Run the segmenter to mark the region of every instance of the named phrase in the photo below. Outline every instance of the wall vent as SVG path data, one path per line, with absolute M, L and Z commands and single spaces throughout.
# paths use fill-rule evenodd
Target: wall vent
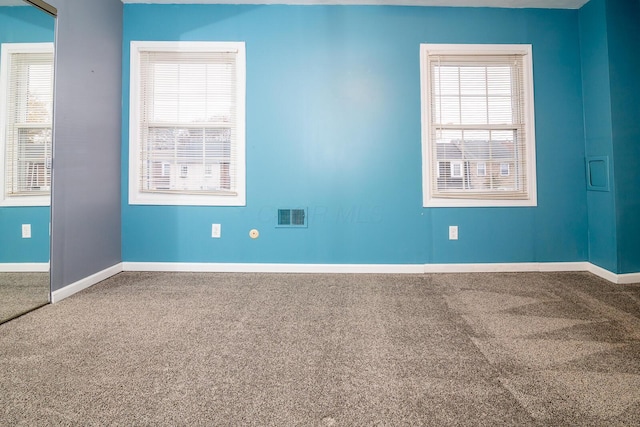
M 307 227 L 307 213 L 306 208 L 298 208 L 294 209 L 278 209 L 278 213 L 277 224 L 278 227 Z

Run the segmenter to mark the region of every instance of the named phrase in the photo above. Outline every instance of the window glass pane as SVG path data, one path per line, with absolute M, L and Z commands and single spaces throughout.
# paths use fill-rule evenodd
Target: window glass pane
M 464 138 L 464 140 L 469 141 L 477 140 L 478 141 L 487 141 L 490 139 L 491 131 L 487 130 L 466 130 L 463 132 Z
M 436 136 L 436 143 L 447 143 L 458 140 L 462 140 L 463 131 L 459 130 L 438 130 Z
M 434 119 L 434 123 L 445 124 L 460 124 L 460 101 L 459 97 L 443 96 L 437 99 L 435 104 Z
M 150 120 L 154 122 L 176 123 L 231 122 L 233 113 L 233 80 L 234 66 L 229 63 L 154 63 L 152 67 L 153 95 L 150 110 Z
M 27 193 L 31 194 L 41 192 L 47 193 L 50 189 L 51 163 L 50 164 L 51 152 L 51 128 L 21 128 L 18 133 L 18 154 L 16 159 L 17 179 L 15 180 L 14 189 L 16 193 Z
M 25 67 L 26 77 L 25 85 L 26 95 L 23 99 L 27 100 L 24 111 L 20 115 L 23 119 L 25 123 L 51 123 L 52 118 L 53 86 L 52 82 L 53 70 L 53 66 L 52 59 L 47 60 L 37 59 L 35 63 L 29 64 Z
M 468 66 L 464 67 L 460 67 L 460 78 L 461 96 L 467 96 L 473 95 L 478 96 L 486 96 L 486 67 L 475 67 Z
M 487 83 L 489 95 L 496 96 L 511 96 L 511 67 L 503 66 L 499 67 L 493 66 L 491 67 L 487 67 Z
M 459 96 L 460 92 L 459 83 L 459 67 L 441 66 L 434 66 L 434 72 L 433 70 L 435 95 L 442 96 Z
M 197 129 L 190 128 L 186 129 L 177 129 L 177 155 L 178 159 L 181 163 L 190 162 L 202 162 L 204 154 L 204 130 L 200 128 Z
M 487 108 L 486 99 L 483 97 L 469 97 L 463 96 L 460 101 L 461 103 L 461 123 L 466 124 L 487 124 L 488 120 L 487 115 Z
M 508 124 L 513 123 L 512 101 L 510 97 L 497 97 L 493 96 L 488 98 L 489 119 L 487 123 L 494 124 Z
M 214 129 L 206 129 L 205 136 L 205 156 L 208 161 L 229 161 L 231 153 L 231 129 L 227 128 L 216 128 Z

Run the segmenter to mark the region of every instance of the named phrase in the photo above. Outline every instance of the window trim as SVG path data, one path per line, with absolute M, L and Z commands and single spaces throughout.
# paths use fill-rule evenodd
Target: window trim
M 532 51 L 532 46 L 528 44 L 432 44 L 422 43 L 420 47 L 420 76 L 422 143 L 422 167 L 423 207 L 518 207 L 537 206 L 536 151 Z M 430 54 L 480 55 L 500 55 L 519 54 L 523 55 L 523 86 L 525 117 L 527 188 L 528 198 L 519 200 L 507 199 L 473 198 L 442 198 L 434 197 L 431 188 L 431 170 L 433 166 L 430 160 L 430 146 L 429 137 L 431 133 L 430 104 L 427 94 L 430 76 L 427 64 L 427 59 Z
M 25 196 L 9 196 L 6 191 L 6 181 L 5 177 L 6 169 L 6 140 L 8 105 L 8 96 L 0 104 L 0 207 L 20 207 L 43 206 L 50 206 L 51 196 L 51 192 L 47 195 Z M 16 53 L 54 53 L 54 42 L 39 42 L 37 43 L 2 43 L 0 51 L 0 92 L 4 93 L 8 93 L 9 78 L 9 56 Z M 52 118 L 51 128 L 53 129 L 53 116 Z
M 130 205 L 168 205 L 203 206 L 246 206 L 246 57 L 245 42 L 231 42 L 203 41 L 198 42 L 180 41 L 130 41 L 130 54 L 129 129 L 128 194 L 128 201 Z M 149 51 L 195 52 L 236 51 L 236 80 L 237 84 L 236 99 L 237 174 L 236 189 L 237 195 L 184 194 L 148 193 L 139 191 L 138 186 L 140 170 L 137 166 L 140 161 L 140 142 L 138 138 L 140 127 L 140 107 L 141 103 L 140 84 L 141 78 L 140 53 Z

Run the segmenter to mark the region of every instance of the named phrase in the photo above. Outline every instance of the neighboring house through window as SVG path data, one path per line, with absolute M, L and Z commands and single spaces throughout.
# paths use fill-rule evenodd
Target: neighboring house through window
M 482 177 L 486 176 L 486 163 L 484 162 L 478 162 L 476 167 L 477 175 L 478 177 Z
M 133 41 L 131 45 L 131 101 L 129 152 L 129 203 L 134 204 L 240 206 L 246 203 L 245 186 L 245 44 L 240 42 L 151 42 Z
M 50 204 L 52 143 L 53 73 L 53 43 L 6 43 L 1 46 L 0 60 L 0 122 L 0 206 L 46 206 Z
M 535 206 L 537 202 L 536 189 L 535 149 L 531 45 L 454 45 L 422 44 L 421 49 L 421 79 L 423 126 L 423 203 L 425 207 L 452 206 Z

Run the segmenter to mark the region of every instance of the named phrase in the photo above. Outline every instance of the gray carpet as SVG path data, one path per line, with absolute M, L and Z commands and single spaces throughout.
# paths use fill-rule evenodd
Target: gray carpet
M 0 425 L 168 425 L 351 426 L 364 425 L 495 426 L 640 425 L 640 285 L 614 285 L 586 273 L 399 275 L 208 274 L 202 273 L 122 273 L 75 296 L 0 325 Z
M 0 275 L 0 323 L 29 311 L 30 310 L 45 304 L 49 301 L 49 273 L 27 272 L 2 272 Z

